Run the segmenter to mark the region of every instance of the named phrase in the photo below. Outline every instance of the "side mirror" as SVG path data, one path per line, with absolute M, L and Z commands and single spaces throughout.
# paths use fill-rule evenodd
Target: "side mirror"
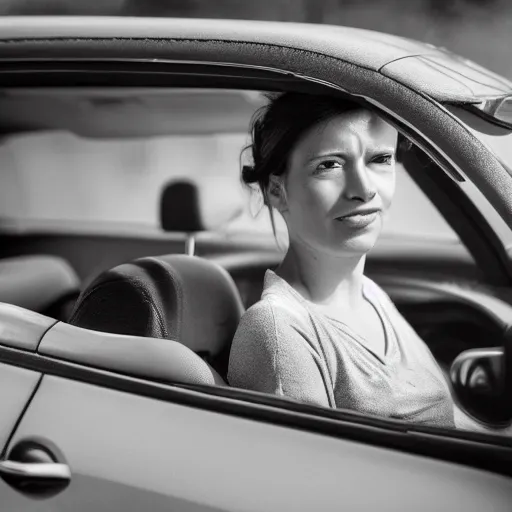
M 510 425 L 512 421 L 512 329 L 507 329 L 503 338 L 504 343 L 503 347 L 466 350 L 459 355 L 451 365 L 450 376 L 453 388 L 463 410 L 475 419 L 490 426 L 503 427 Z

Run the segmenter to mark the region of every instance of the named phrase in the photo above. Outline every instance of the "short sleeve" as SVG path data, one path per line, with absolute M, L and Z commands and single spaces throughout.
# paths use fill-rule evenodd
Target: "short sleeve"
M 330 406 L 320 359 L 311 348 L 307 340 L 290 318 L 266 301 L 261 301 L 249 309 L 243 316 L 234 338 L 231 349 L 228 373 L 228 381 L 231 386 L 290 398 L 314 405 Z

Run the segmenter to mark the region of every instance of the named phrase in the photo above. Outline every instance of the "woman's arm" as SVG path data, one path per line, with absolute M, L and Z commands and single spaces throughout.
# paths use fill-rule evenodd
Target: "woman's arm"
M 290 398 L 314 405 L 334 407 L 331 403 L 321 370 L 325 365 L 321 358 L 312 350 L 291 319 L 280 311 L 276 312 L 271 304 L 266 301 L 261 301 L 252 307 L 244 314 L 237 331 L 231 347 L 228 375 L 230 385 L 241 388 Z

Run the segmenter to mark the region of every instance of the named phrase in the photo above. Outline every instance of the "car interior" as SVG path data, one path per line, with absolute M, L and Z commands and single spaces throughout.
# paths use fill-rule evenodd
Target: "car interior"
M 18 306 L 60 322 L 43 336 L 38 353 L 166 382 L 225 385 L 230 345 L 242 313 L 260 298 L 266 269 L 278 267 L 287 244 L 283 222 L 279 222 L 275 239 L 257 191 L 246 190 L 240 183 L 239 172 L 251 117 L 266 102 L 265 92 L 221 89 L 21 88 L 0 90 L 0 164 L 0 301 L 9 305 L 8 314 L 19 315 Z M 490 295 L 500 293 L 474 257 L 470 230 L 460 219 L 452 221 L 426 175 L 443 171 L 415 146 L 404 157 L 397 169 L 397 194 L 389 223 L 367 261 L 366 274 L 380 284 L 428 345 L 446 372 L 457 355 L 466 349 L 496 346 L 500 330 L 471 297 L 471 290 L 483 290 Z

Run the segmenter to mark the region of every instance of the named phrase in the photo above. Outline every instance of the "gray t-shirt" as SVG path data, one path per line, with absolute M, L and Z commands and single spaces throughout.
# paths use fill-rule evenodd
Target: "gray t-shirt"
M 447 381 L 429 349 L 399 312 L 385 292 L 369 278 L 363 277 L 363 294 L 377 311 L 383 323 L 386 340 L 386 351 L 383 357 L 370 350 L 364 340 L 346 324 L 327 315 L 311 302 L 306 300 L 284 280 L 269 270 L 265 276 L 264 287 L 261 300 L 250 308 L 243 316 L 232 344 L 228 375 L 230 385 L 241 388 L 283 396 L 316 405 L 355 410 L 362 413 L 450 428 L 454 428 L 454 407 Z

